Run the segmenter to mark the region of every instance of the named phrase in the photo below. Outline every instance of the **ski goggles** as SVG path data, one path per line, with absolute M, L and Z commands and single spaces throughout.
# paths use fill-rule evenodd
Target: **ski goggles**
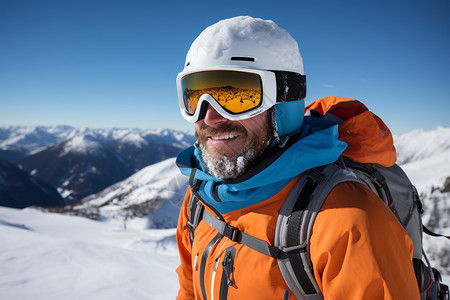
M 250 69 L 248 70 L 228 68 L 224 69 L 202 71 L 186 73 L 180 73 L 177 77 L 177 86 L 180 109 L 183 116 L 189 122 L 196 122 L 204 117 L 208 103 L 220 114 L 225 118 L 234 121 L 249 118 L 257 115 L 265 111 L 277 103 L 282 102 L 299 100 L 305 98 L 306 94 L 306 81 L 305 76 L 294 72 L 258 70 Z

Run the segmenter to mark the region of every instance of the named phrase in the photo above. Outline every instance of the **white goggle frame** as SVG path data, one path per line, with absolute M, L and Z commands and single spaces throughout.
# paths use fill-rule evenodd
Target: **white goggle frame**
M 189 122 L 194 123 L 198 121 L 203 103 L 206 101 L 223 117 L 230 120 L 235 121 L 246 119 L 257 115 L 267 110 L 275 105 L 277 97 L 277 86 L 275 73 L 271 71 L 255 69 L 249 69 L 241 67 L 217 66 L 217 67 L 205 69 L 197 69 L 179 73 L 177 77 L 177 90 L 180 109 L 182 116 Z M 216 71 L 215 70 L 222 71 L 223 70 L 245 72 L 259 75 L 261 80 L 262 88 L 261 104 L 257 107 L 246 112 L 234 114 L 226 111 L 211 95 L 205 93 L 200 97 L 194 113 L 193 115 L 188 114 L 185 107 L 181 85 L 181 81 L 184 77 L 194 73 L 210 71 Z

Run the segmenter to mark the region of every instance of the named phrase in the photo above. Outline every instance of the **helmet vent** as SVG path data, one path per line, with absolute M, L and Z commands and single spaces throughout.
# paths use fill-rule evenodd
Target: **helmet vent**
M 231 57 L 231 60 L 246 61 L 250 61 L 254 62 L 255 60 L 255 58 L 251 57 Z
M 190 64 L 189 60 L 185 65 L 185 67 L 189 66 Z

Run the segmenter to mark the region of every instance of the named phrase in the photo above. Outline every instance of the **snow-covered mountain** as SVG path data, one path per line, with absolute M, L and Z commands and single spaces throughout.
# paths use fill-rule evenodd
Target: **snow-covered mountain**
M 190 133 L 171 130 L 111 129 L 100 129 L 76 128 L 67 126 L 47 127 L 11 127 L 0 127 L 0 157 L 11 160 L 23 170 L 48 183 L 57 188 L 61 195 L 70 202 L 78 200 L 93 193 L 96 193 L 109 186 L 126 178 L 144 167 L 175 156 L 183 149 L 193 144 L 195 137 Z
M 88 135 L 78 135 L 72 138 L 56 144 L 36 153 L 21 159 L 16 162 L 19 167 L 57 188 L 61 195 L 70 201 L 74 201 L 101 190 L 116 182 L 123 180 L 134 173 L 134 169 L 119 156 L 93 137 Z
M 426 131 L 422 129 L 414 130 L 408 133 L 398 136 L 394 136 L 394 142 L 396 146 L 398 156 L 397 161 L 399 164 L 404 165 L 416 161 L 432 158 L 437 155 L 439 156 L 446 155 L 450 159 L 448 155 L 450 150 L 450 128 L 438 126 L 435 130 L 430 131 Z
M 180 173 L 175 164 L 175 158 L 171 158 L 145 168 L 123 181 L 113 185 L 98 193 L 88 196 L 70 208 L 71 213 L 81 215 L 87 215 L 99 219 L 107 219 L 111 221 L 126 224 L 130 222 L 145 222 L 147 228 L 171 228 L 176 227 L 178 217 L 179 209 L 188 185 L 186 177 Z
M 59 142 L 67 140 L 80 135 L 91 136 L 103 144 L 107 143 L 113 145 L 118 148 L 131 144 L 138 146 L 158 143 L 179 148 L 184 148 L 192 144 L 195 140 L 192 133 L 188 132 L 183 132 L 170 129 L 135 129 L 113 128 L 108 129 L 102 128 L 93 128 L 75 127 L 62 125 L 60 126 L 0 126 L 0 157 L 6 160 L 13 161 L 42 150 Z
M 439 127 L 432 131 L 416 130 L 409 133 L 393 137 L 397 152 L 397 161 L 404 169 L 406 173 L 410 176 L 412 181 L 421 193 L 430 194 L 431 190 L 435 188 L 442 188 L 447 178 L 450 178 L 450 128 L 443 127 Z
M 33 153 L 41 150 L 58 142 L 66 139 L 71 135 L 75 128 L 67 126 L 48 127 L 38 126 L 28 126 L 30 127 L 22 126 L 0 126 L 0 157 L 6 160 L 13 161 Z

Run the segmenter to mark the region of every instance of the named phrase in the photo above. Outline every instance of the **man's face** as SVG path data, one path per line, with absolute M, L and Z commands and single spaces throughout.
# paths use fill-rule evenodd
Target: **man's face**
M 205 117 L 201 120 L 194 123 L 204 162 L 210 174 L 216 177 L 225 179 L 234 178 L 240 175 L 253 165 L 268 146 L 271 138 L 271 133 L 267 111 L 251 118 L 238 121 L 231 121 L 221 116 L 215 109 L 208 105 Z

